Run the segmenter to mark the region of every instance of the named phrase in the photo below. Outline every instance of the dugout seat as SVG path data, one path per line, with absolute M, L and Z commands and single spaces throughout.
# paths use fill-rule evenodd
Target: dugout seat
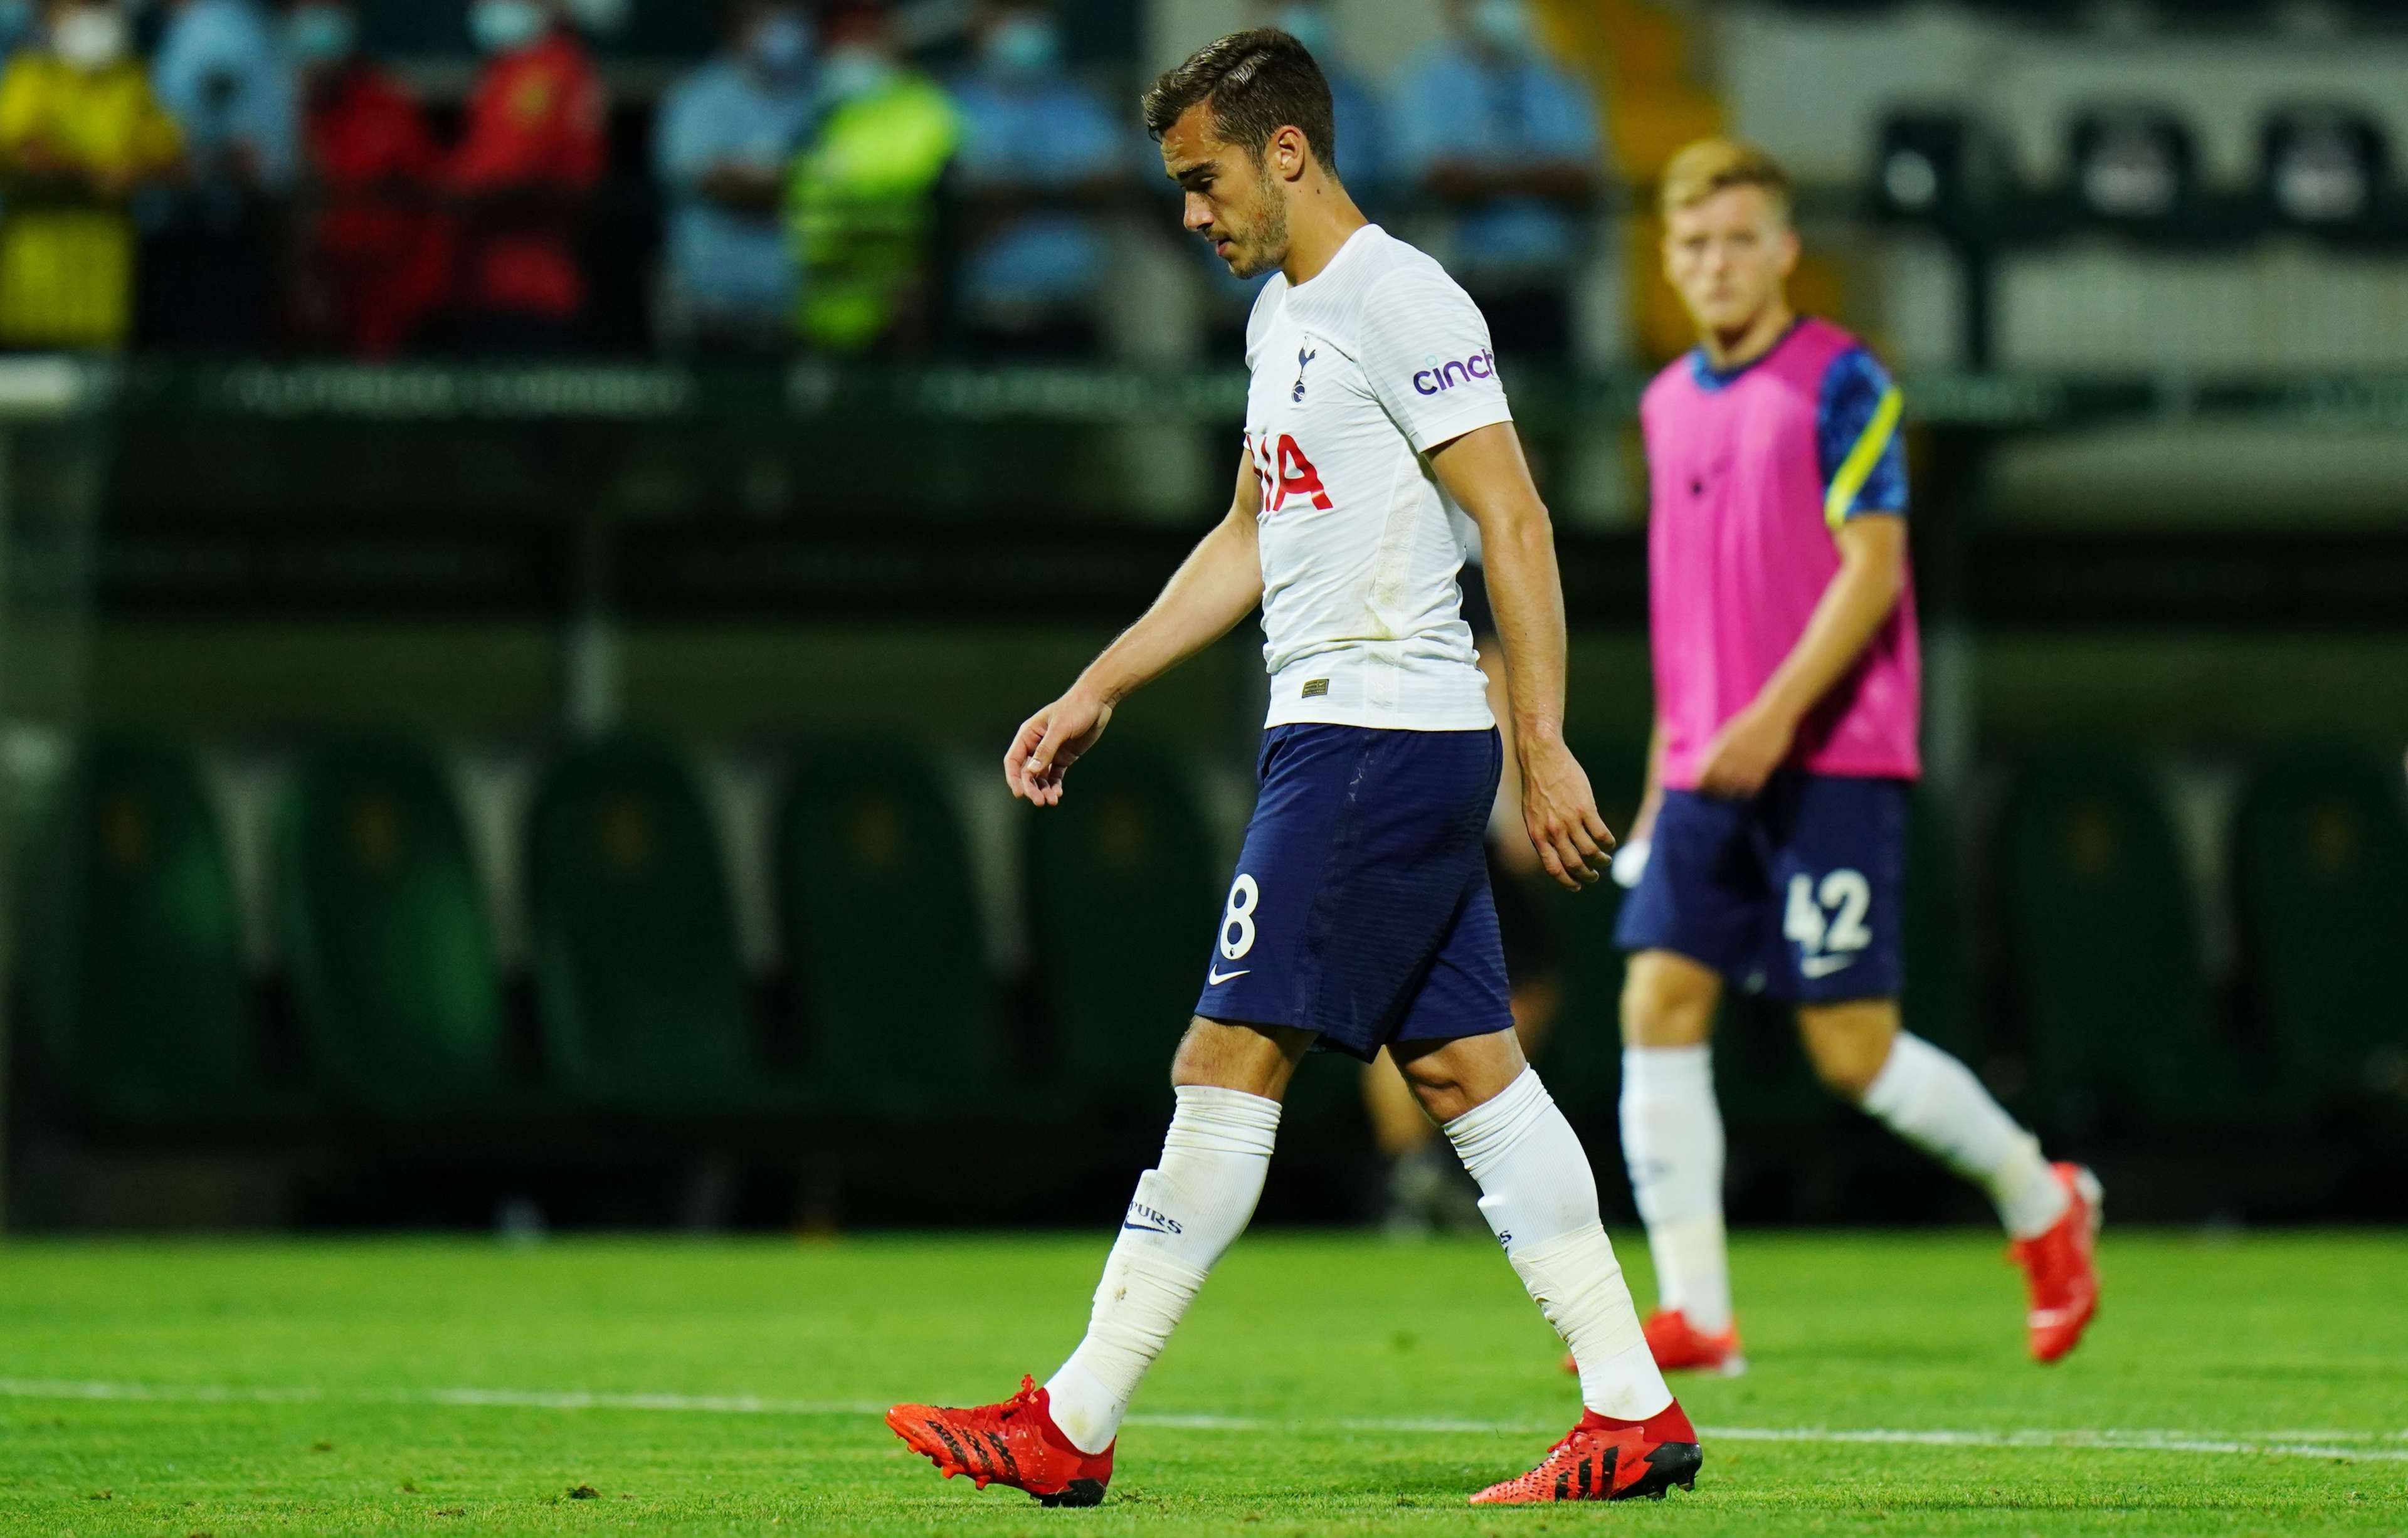
M 721 846 L 686 765 L 667 748 L 643 737 L 619 735 L 576 749 L 552 766 L 538 788 L 527 828 L 525 866 L 534 987 L 552 1082 L 573 1101 L 599 1108 L 675 1118 L 760 1110 L 773 1098 L 761 1068 Z
M 840 1112 L 910 1121 L 1013 1103 L 999 995 L 987 960 L 965 832 L 935 763 L 917 748 L 899 742 L 856 741 L 808 744 L 796 760 L 779 816 L 776 878 L 796 1013 L 810 1038 L 813 1079 L 824 1102 Z
M 22 993 L 44 1063 L 78 1109 L 110 1126 L 129 1130 L 187 1128 L 250 1119 L 270 1107 L 244 965 L 240 917 L 221 830 L 189 754 L 165 743 L 121 733 L 97 733 L 82 743 L 23 872 L 19 942 Z
M 1052 1074 L 1077 1104 L 1126 1119 L 1156 1124 L 1169 1104 L 1168 1066 L 1201 988 L 1223 883 L 1227 877 L 1195 796 L 1172 760 L 1135 743 L 1118 741 L 1077 765 L 1060 806 L 1025 812 L 1027 904 L 1039 994 L 1053 1037 Z
M 278 909 L 296 1010 L 316 1064 L 339 1100 L 381 1116 L 404 1119 L 470 1118 L 497 1108 L 507 1091 L 504 1013 L 487 913 L 452 792 L 437 764 L 418 745 L 394 738 L 362 737 L 326 745 L 303 762 L 282 807 L 278 853 Z
M 2157 1126 L 2214 1126 L 2237 1104 L 2236 1063 L 2218 1031 L 2202 966 L 2193 896 L 2162 799 L 2139 765 L 2109 753 L 2069 752 L 2034 762 L 2010 794 L 1996 852 L 2014 992 L 2028 1033 L 2032 1108 L 2051 1127 L 2078 1132 L 2133 1119 Z
M 1905 975 L 1902 1011 L 1904 1028 L 1947 1050 L 1978 1070 L 1985 1050 L 1985 1033 L 1977 1010 L 1960 871 L 1951 818 L 1929 790 L 1918 790 L 1914 805 L 1908 854 L 1902 942 Z
M 2269 761 L 2248 779 L 2234 819 L 2231 849 L 2242 939 L 2282 1102 L 2302 1111 L 2329 1100 L 2377 1093 L 2386 1076 L 2401 1073 L 2400 1054 L 2408 1044 L 2408 1005 L 2395 988 L 2378 985 L 2377 958 L 2396 954 L 2408 940 L 2408 812 L 2399 766 L 2347 748 L 2307 748 Z

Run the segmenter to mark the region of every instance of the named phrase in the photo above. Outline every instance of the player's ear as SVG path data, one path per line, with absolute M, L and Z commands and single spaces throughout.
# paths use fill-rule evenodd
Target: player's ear
M 1784 220 L 1780 226 L 1777 240 L 1777 260 L 1779 276 L 1785 280 L 1794 274 L 1801 257 L 1801 241 L 1793 225 Z
M 1292 182 L 1300 179 L 1311 162 L 1310 145 L 1301 130 L 1292 125 L 1278 129 L 1270 141 L 1268 162 L 1281 179 Z

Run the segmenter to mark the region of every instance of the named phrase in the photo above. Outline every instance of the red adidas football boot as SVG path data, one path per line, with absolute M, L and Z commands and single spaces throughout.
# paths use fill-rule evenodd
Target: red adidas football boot
M 1659 1309 L 1644 1322 L 1643 1332 L 1652 1355 L 1660 1371 L 1698 1370 L 1728 1376 L 1740 1375 L 1747 1370 L 1735 1320 L 1718 1333 L 1709 1334 L 1693 1326 L 1683 1311 Z
M 2028 1324 L 2030 1355 L 2040 1363 L 2055 1362 L 2075 1347 L 2097 1311 L 2100 1287 L 2095 1262 L 2095 1241 L 2101 1221 L 2102 1188 L 2090 1169 L 2060 1161 L 2052 1169 L 2070 1195 L 2068 1210 L 2051 1229 L 2035 1238 L 2014 1243 L 2010 1255 L 2027 1273 L 2029 1300 Z
M 1734 1377 L 1747 1371 L 1735 1322 L 1718 1334 L 1705 1334 L 1690 1323 L 1682 1310 L 1658 1310 L 1644 1322 L 1643 1332 L 1656 1367 L 1663 1372 L 1698 1370 Z M 1568 1354 L 1562 1365 L 1567 1373 L 1578 1374 L 1577 1359 Z
M 1703 1458 L 1695 1431 L 1676 1402 L 1644 1422 L 1617 1421 L 1589 1411 L 1530 1473 L 1491 1487 L 1469 1498 L 1473 1504 L 1526 1504 L 1570 1501 L 1618 1501 L 1643 1498 L 1660 1500 L 1675 1486 L 1691 1490 Z
M 1093 1456 L 1077 1449 L 1051 1417 L 1047 1391 L 1025 1376 L 1020 1390 L 1004 1403 L 963 1409 L 902 1403 L 886 1412 L 885 1423 L 915 1451 L 928 1458 L 947 1478 L 968 1473 L 981 1489 L 993 1481 L 1024 1490 L 1047 1506 L 1091 1507 L 1101 1503 L 1112 1472 L 1113 1447 Z

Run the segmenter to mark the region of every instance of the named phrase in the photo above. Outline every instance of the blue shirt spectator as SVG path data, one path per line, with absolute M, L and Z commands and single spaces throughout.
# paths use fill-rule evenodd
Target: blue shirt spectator
M 4 61 L 33 35 L 36 17 L 36 8 L 33 0 L 0 0 L 0 61 Z
M 1413 110 L 1398 116 L 1397 150 L 1399 171 L 1437 196 L 1467 206 L 1457 231 L 1456 263 L 1471 274 L 1492 278 L 1561 274 L 1577 263 L 1584 242 L 1571 206 L 1594 195 L 1602 143 L 1592 101 L 1581 85 L 1540 53 L 1526 0 L 1455 0 L 1450 10 L 1458 36 L 1418 61 L 1403 91 Z
M 977 64 L 951 87 L 965 127 L 955 172 L 973 204 L 983 198 L 998 211 L 972 246 L 961 277 L 961 298 L 974 323 L 1013 329 L 1091 296 L 1103 277 L 1106 245 L 1094 219 L 1073 211 L 1011 212 L 1017 194 L 1065 197 L 1125 179 L 1128 138 L 1095 93 L 1064 71 L 1060 27 L 1049 6 L 1026 0 L 990 0 L 979 21 Z
M 1263 8 L 1262 22 L 1291 34 L 1312 52 L 1331 85 L 1338 144 L 1337 166 L 1340 178 L 1359 204 L 1373 203 L 1391 172 L 1385 113 L 1377 88 L 1349 66 L 1338 46 L 1337 26 L 1328 0 L 1284 0 Z
M 707 338 L 735 338 L 750 333 L 757 345 L 790 334 L 799 276 L 780 212 L 790 163 L 810 136 L 821 109 L 814 78 L 812 34 L 800 6 L 759 0 L 737 8 L 727 50 L 678 84 L 664 104 L 656 135 L 657 175 L 671 200 L 666 259 L 674 311 L 665 329 Z
M 205 191 L 213 184 L 280 193 L 293 188 L 299 164 L 299 102 L 296 74 L 281 50 L 269 19 L 253 0 L 182 0 L 167 21 L 153 65 L 154 88 L 161 101 L 183 128 L 195 178 Z

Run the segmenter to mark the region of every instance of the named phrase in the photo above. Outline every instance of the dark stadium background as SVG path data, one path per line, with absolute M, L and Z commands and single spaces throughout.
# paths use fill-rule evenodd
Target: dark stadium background
M 1010 730 L 1140 607 L 1226 498 L 1242 395 L 1232 304 L 1176 244 L 1174 202 L 1137 178 L 1086 211 L 1119 253 L 1082 346 L 1027 358 L 974 333 L 955 304 L 971 200 L 953 183 L 932 205 L 926 334 L 855 357 L 785 346 L 742 361 L 683 358 L 655 335 L 664 206 L 649 171 L 660 95 L 713 45 L 707 7 L 644 0 L 601 41 L 611 168 L 578 229 L 591 294 L 563 350 L 546 359 L 428 351 L 366 363 L 270 335 L 236 355 L 157 345 L 0 359 L 0 802 L 7 818 L 6 1222 L 11 1229 L 1062 1225 L 1110 1218 L 1160 1132 L 1165 1076 L 1243 814 L 1261 681 L 1247 631 L 1135 701 L 1052 816 L 1010 807 L 993 770 Z M 1670 298 L 1647 264 L 1652 168 L 1715 122 L 1761 136 L 1805 179 L 1806 302 L 1865 333 L 1895 363 L 1907 395 L 1933 731 L 1910 924 L 1910 1025 L 1961 1053 L 2052 1147 L 2098 1165 L 2127 1218 L 2258 1223 L 2407 1217 L 2408 919 L 2408 14 L 2380 3 L 1698 7 L 1563 0 L 1539 7 L 1563 66 L 1604 93 L 1608 139 L 1562 346 L 1498 349 L 1558 524 L 1574 634 L 1571 727 L 1619 828 L 1635 798 L 1648 705 L 1637 391 L 1680 339 Z M 1977 1198 L 1816 1090 L 1784 1023 L 1738 1005 L 1722 1050 L 1735 1223 L 1927 1222 L 1977 1216 Z M 1612 892 L 1542 903 L 1571 959 L 1568 1005 L 1541 1070 L 1592 1146 L 1614 1146 Z M 1350 1071 L 1308 1065 L 1263 1212 L 1283 1222 L 1367 1218 L 1372 1162 Z M 1210 0 L 1064 4 L 1069 66 L 1122 117 L 1149 71 L 1245 12 Z M 450 130 L 474 71 L 455 7 L 369 4 L 366 33 Z M 1437 7 L 1361 0 L 1337 11 L 1366 73 L 1402 72 Z M 964 6 L 898 7 L 922 66 L 965 68 Z M 997 1182 L 977 1151 L 996 1136 L 1046 1154 L 1048 1182 Z M 1450 210 L 1399 185 L 1373 211 L 1410 235 Z

